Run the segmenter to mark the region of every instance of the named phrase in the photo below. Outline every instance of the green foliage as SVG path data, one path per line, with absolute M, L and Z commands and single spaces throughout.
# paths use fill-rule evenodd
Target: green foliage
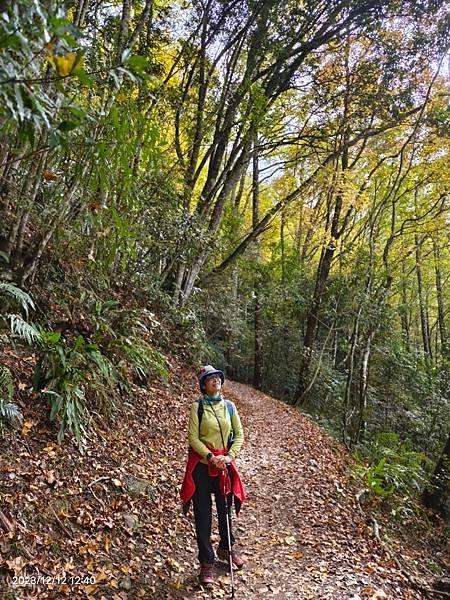
M 70 101 L 61 103 L 54 96 L 65 97 L 65 90 L 61 80 L 70 76 L 78 77 L 86 79 L 82 63 L 82 52 L 77 50 L 77 39 L 80 33 L 67 18 L 64 8 L 59 2 L 53 1 L 45 3 L 20 0 L 2 8 L 0 19 L 0 95 L 3 117 L 7 117 L 3 130 L 9 131 L 14 121 L 20 124 L 20 137 L 26 137 L 33 145 L 36 133 L 43 129 L 53 129 L 54 142 L 58 143 L 58 136 L 76 126 Z
M 192 308 L 186 307 L 174 308 L 171 315 L 171 319 L 176 329 L 176 333 L 171 342 L 174 350 L 187 360 L 198 363 L 203 362 L 203 359 L 209 355 L 209 348 L 206 339 L 205 330 L 200 318 Z
M 11 373 L 8 368 L 0 364 L 0 397 L 3 402 L 7 401 L 7 402 L 11 401 L 13 394 L 13 382 Z
M 12 283 L 8 282 L 0 281 L 0 300 L 2 304 L 2 310 L 7 309 L 13 305 L 23 309 L 28 316 L 28 311 L 35 308 L 34 302 L 29 294 Z
M 164 377 L 168 376 L 166 358 L 155 346 L 153 339 L 162 327 L 153 313 L 146 309 L 122 307 L 119 301 L 113 299 L 105 301 L 91 298 L 85 293 L 81 300 L 89 311 L 94 331 L 92 337 L 116 366 L 121 379 L 122 385 L 126 387 L 127 371 L 131 368 L 137 382 L 141 384 L 146 383 L 149 377 L 154 374 Z
M 430 466 L 430 462 L 424 453 L 412 451 L 400 438 L 397 434 L 384 432 L 378 434 L 373 444 L 360 448 L 358 454 L 361 459 L 368 461 L 368 465 L 359 464 L 355 465 L 354 470 L 363 480 L 365 485 L 372 493 L 385 499 L 394 496 L 403 496 L 403 500 L 415 497 L 424 489 L 428 479 L 427 470 Z
M 36 327 L 25 320 L 18 314 L 7 312 L 10 310 L 22 309 L 28 318 L 29 309 L 35 309 L 35 305 L 33 300 L 29 294 L 12 283 L 8 282 L 0 282 L 0 301 L 2 304 L 2 312 L 0 312 L 0 333 L 2 322 L 10 337 L 24 340 L 30 345 L 39 339 L 39 332 Z M 9 320 L 9 329 L 5 326 Z
M 140 341 L 136 338 L 130 339 L 126 337 L 122 337 L 114 340 L 114 351 L 116 358 L 119 358 L 118 367 L 122 371 L 121 367 L 128 363 L 132 368 L 136 378 L 139 383 L 146 383 L 150 375 L 154 373 L 167 378 L 168 374 L 165 356 L 160 352 L 144 341 Z
M 75 437 L 81 450 L 83 447 L 85 434 L 90 417 L 90 409 L 99 407 L 105 414 L 115 408 L 113 399 L 116 382 L 116 370 L 110 361 L 100 353 L 97 346 L 86 342 L 82 336 L 78 336 L 72 345 L 63 340 L 60 333 L 42 331 L 39 343 L 40 357 L 35 369 L 33 386 L 35 391 L 39 391 L 49 399 L 51 407 L 50 419 L 59 422 L 58 441 L 62 442 L 68 429 Z M 92 395 L 93 400 L 88 402 L 88 394 Z
M 31 347 L 33 343 L 39 341 L 40 334 L 36 326 L 26 321 L 19 315 L 13 314 L 9 315 L 10 323 L 10 331 L 12 338 L 17 337 L 27 342 Z
M 50 402 L 50 419 L 59 423 L 58 441 L 62 442 L 67 431 L 73 433 L 81 450 L 93 411 L 108 416 L 116 410 L 115 389 L 120 380 L 121 389 L 129 390 L 130 369 L 138 383 L 145 384 L 151 375 L 168 376 L 166 358 L 151 341 L 153 336 L 160 326 L 154 314 L 145 309 L 123 308 L 117 300 L 101 300 L 83 292 L 79 300 L 79 308 L 88 313 L 93 342 L 88 342 L 81 334 L 71 342 L 58 332 L 47 331 L 26 321 L 18 314 L 2 314 L 3 321 L 10 320 L 9 338 L 24 341 L 40 355 L 34 374 L 34 389 L 41 392 Z M 27 310 L 35 308 L 34 302 L 28 294 L 13 284 L 2 282 L 0 290 L 7 306 Z M 15 405 L 5 400 L 2 404 L 3 422 L 8 417 L 17 419 Z M 9 380 L 5 374 L 5 386 Z
M 22 310 L 28 315 L 28 311 L 35 308 L 34 302 L 29 294 L 12 283 L 8 282 L 0 281 L 0 333 L 7 338 L 18 338 L 26 341 L 30 343 L 38 337 L 38 332 L 34 326 L 29 324 L 19 314 L 10 314 L 9 310 L 17 309 Z M 19 407 L 12 401 L 13 397 L 13 382 L 11 373 L 7 367 L 0 365 L 0 432 L 7 425 L 11 425 L 15 428 L 20 428 L 23 418 Z M 8 328 L 7 324 L 8 320 L 10 324 Z
M 17 428 L 21 426 L 23 418 L 20 409 L 16 404 L 12 402 L 13 396 L 13 381 L 11 373 L 9 369 L 3 365 L 0 365 L 0 432 L 8 425 L 12 425 Z
M 440 455 L 447 433 L 447 424 L 450 417 L 449 389 L 448 382 L 449 367 L 444 360 L 433 368 L 429 366 L 421 353 L 406 348 L 403 342 L 395 332 L 385 332 L 381 334 L 371 361 L 371 398 L 372 412 L 367 434 L 370 439 L 389 422 L 391 428 L 403 437 L 409 439 L 414 448 L 425 450 L 428 456 L 435 458 Z

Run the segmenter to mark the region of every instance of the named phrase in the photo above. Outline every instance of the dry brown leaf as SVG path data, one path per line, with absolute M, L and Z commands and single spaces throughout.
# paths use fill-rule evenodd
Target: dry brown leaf
M 387 599 L 388 596 L 387 595 L 382 589 L 378 589 L 373 595 L 371 598 L 371 600 L 382 600 Z
M 54 181 L 58 179 L 58 175 L 57 175 L 53 172 L 49 170 L 44 170 L 42 174 L 43 179 L 48 182 Z
M 28 435 L 29 432 L 35 423 L 35 422 L 30 420 L 26 420 L 25 422 L 24 420 L 23 426 L 21 432 L 22 435 L 24 436 Z
M 7 560 L 5 561 L 9 569 L 13 570 L 15 574 L 16 574 L 21 572 L 23 568 L 27 563 L 22 557 L 17 557 L 12 560 Z

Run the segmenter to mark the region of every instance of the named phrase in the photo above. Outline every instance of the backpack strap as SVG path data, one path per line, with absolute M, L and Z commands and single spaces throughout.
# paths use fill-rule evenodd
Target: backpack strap
M 227 406 L 230 420 L 231 427 L 229 436 L 228 441 L 228 450 L 229 450 L 234 441 L 235 433 L 234 435 L 233 423 L 234 407 L 233 403 L 229 400 L 225 400 L 225 402 Z
M 198 399 L 197 401 L 198 405 L 198 418 L 199 434 L 200 436 L 200 427 L 204 411 L 204 408 L 202 399 Z

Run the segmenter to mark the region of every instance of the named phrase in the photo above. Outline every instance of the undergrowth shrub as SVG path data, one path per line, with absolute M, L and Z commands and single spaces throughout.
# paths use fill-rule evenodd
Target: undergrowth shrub
M 50 331 L 35 325 L 22 318 L 18 311 L 24 312 L 28 318 L 29 310 L 36 309 L 33 300 L 26 292 L 9 282 L 0 282 L 0 333 L 10 341 L 26 342 L 39 355 L 34 374 L 33 389 L 48 399 L 50 406 L 50 420 L 58 423 L 57 441 L 62 442 L 67 431 L 73 434 L 82 451 L 89 423 L 94 415 L 108 417 L 117 411 L 117 391 L 130 392 L 130 379 L 141 385 L 146 384 L 152 375 L 168 377 L 167 358 L 156 346 L 155 340 L 161 331 L 161 325 L 153 313 L 145 308 L 135 307 L 122 307 L 117 299 L 102 300 L 92 293 L 84 291 L 75 299 L 68 299 L 67 309 L 70 315 L 79 315 L 83 336 L 69 331 L 68 336 L 56 331 Z M 11 419 L 19 420 L 20 412 L 12 402 L 12 381 L 3 370 L 4 391 L 0 398 L 0 417 L 3 428 Z
M 130 374 L 137 384 L 145 384 L 152 375 L 168 377 L 167 362 L 165 355 L 156 348 L 154 340 L 160 331 L 161 325 L 154 314 L 145 308 L 123 308 L 117 300 L 103 301 L 97 299 L 86 302 L 90 313 L 93 330 L 92 337 L 116 366 L 122 389 L 128 389 L 128 381 Z
M 384 500 L 388 500 L 393 505 L 392 512 L 393 516 L 399 516 L 419 510 L 417 500 L 428 481 L 428 474 L 431 464 L 425 453 L 413 451 L 400 438 L 399 434 L 383 432 L 378 434 L 372 443 L 358 448 L 355 454 L 358 461 L 353 468 L 353 473 L 355 477 L 362 479 L 364 486 L 374 495 Z
M 2 432 L 9 424 L 16 428 L 21 427 L 23 419 L 20 409 L 13 401 L 13 379 L 10 371 L 5 365 L 0 365 L 0 432 Z
M 181 307 L 174 307 L 171 314 L 171 322 L 176 331 L 171 337 L 171 342 L 176 353 L 193 362 L 200 363 L 207 359 L 210 353 L 210 349 L 208 345 L 206 333 L 203 325 L 199 317 L 194 310 L 183 306 Z
M 34 309 L 34 302 L 29 294 L 11 282 L 0 281 L 0 339 L 11 342 L 18 338 L 30 343 L 38 337 L 38 331 L 15 311 L 23 311 L 28 318 L 29 309 Z M 13 395 L 14 391 L 12 374 L 6 366 L 0 364 L 0 432 L 11 426 L 17 429 L 21 427 L 23 420 L 23 416 L 18 406 L 13 401 Z
M 111 362 L 101 353 L 96 345 L 88 342 L 81 336 L 77 337 L 72 345 L 63 339 L 60 333 L 42 331 L 39 343 L 40 357 L 35 369 L 33 386 L 34 390 L 40 392 L 49 399 L 51 408 L 50 420 L 59 422 L 58 441 L 62 443 L 67 429 L 74 435 L 78 443 L 79 449 L 83 448 L 85 435 L 92 407 L 88 402 L 87 395 L 88 390 L 102 413 L 109 414 L 115 409 L 114 398 L 114 391 L 117 381 L 116 370 Z
M 34 309 L 34 302 L 30 295 L 10 281 L 0 281 L 0 337 L 7 341 L 13 341 L 17 338 L 31 344 L 38 336 L 36 328 L 29 324 L 17 311 L 23 311 L 28 318 L 29 309 Z M 0 365 L 0 432 L 4 431 L 7 427 L 20 428 L 23 421 L 22 413 L 17 405 L 13 402 L 14 388 L 11 371 L 5 365 Z
M 135 338 L 123 337 L 115 339 L 112 344 L 115 357 L 120 358 L 117 364 L 117 368 L 122 377 L 122 385 L 127 389 L 128 373 L 128 368 L 132 370 L 134 380 L 139 384 L 145 384 L 150 376 L 155 373 L 164 377 L 168 377 L 168 373 L 166 365 L 166 357 L 160 352 L 144 341 L 139 341 Z
M 29 310 L 35 308 L 34 302 L 29 294 L 11 282 L 0 281 L 0 334 L 7 337 L 13 336 L 24 340 L 30 344 L 39 337 L 37 330 L 25 320 L 15 311 L 19 310 L 23 311 L 28 319 Z

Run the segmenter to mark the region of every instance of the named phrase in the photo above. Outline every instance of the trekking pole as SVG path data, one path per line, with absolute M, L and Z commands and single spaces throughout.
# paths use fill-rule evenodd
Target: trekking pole
M 235 596 L 234 576 L 232 554 L 231 531 L 231 514 L 232 494 L 232 490 L 229 495 L 230 499 L 225 496 L 226 508 L 227 539 L 228 543 L 229 562 L 231 585 L 231 599 L 233 600 Z M 227 476 L 231 482 L 229 471 L 226 465 Z

